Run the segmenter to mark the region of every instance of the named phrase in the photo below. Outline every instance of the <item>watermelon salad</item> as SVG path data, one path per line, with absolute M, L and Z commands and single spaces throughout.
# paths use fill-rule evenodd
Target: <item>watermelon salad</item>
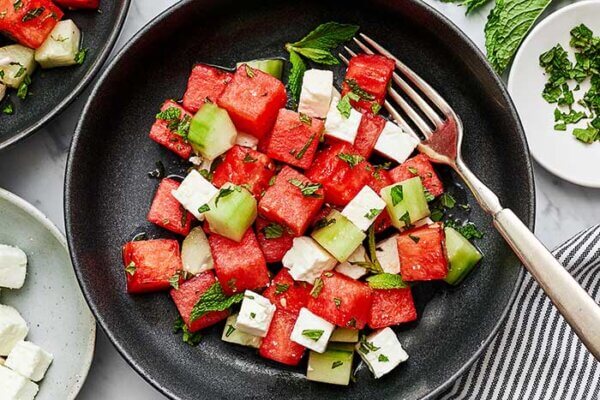
M 395 123 L 380 114 L 396 63 L 382 56 L 360 54 L 351 59 L 339 93 L 334 86 L 334 74 L 331 70 L 313 68 L 304 71 L 297 101 L 282 81 L 283 59 L 253 61 L 239 64 L 234 72 L 199 63 L 193 67 L 182 101 L 165 100 L 150 131 L 150 139 L 191 163 L 185 179 L 161 178 L 146 219 L 183 239 L 143 238 L 125 243 L 123 253 L 127 291 L 133 295 L 168 290 L 180 315 L 174 329 L 183 332 L 183 341 L 193 345 L 200 343 L 199 331 L 215 324 L 223 325 L 222 341 L 258 349 L 260 357 L 294 367 L 307 356 L 307 379 L 347 386 L 360 357 L 378 379 L 409 358 L 391 327 L 416 321 L 418 317 L 411 289 L 421 281 L 443 280 L 450 285 L 458 284 L 483 256 L 470 241 L 476 228 L 442 220 L 447 210 L 460 206 L 446 190 L 428 157 L 414 152 L 418 143 Z
M 99 6 L 99 0 L 0 0 L 0 32 L 16 43 L 0 47 L 0 108 L 3 115 L 13 115 L 15 106 L 9 98 L 8 90 L 14 88 L 16 96 L 23 102 L 30 92 L 31 77 L 38 65 L 44 69 L 72 66 L 84 63 L 87 50 L 81 47 L 82 33 L 73 20 L 64 18 L 64 10 L 70 9 L 97 10 Z

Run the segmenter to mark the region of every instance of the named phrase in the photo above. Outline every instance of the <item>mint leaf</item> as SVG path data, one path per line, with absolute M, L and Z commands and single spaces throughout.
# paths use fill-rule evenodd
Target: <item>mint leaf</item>
M 349 154 L 345 153 L 339 153 L 337 156 L 340 160 L 344 161 L 352 168 L 354 167 L 361 162 L 364 161 L 364 157 L 360 155 Z
M 408 286 L 402 279 L 400 275 L 394 274 L 384 273 L 380 273 L 382 274 L 372 275 L 366 279 L 369 286 L 374 289 L 387 289 L 385 290 L 395 289 L 408 288 Z
M 284 227 L 283 226 L 276 223 L 270 223 L 270 224 L 264 227 L 263 230 L 266 239 L 275 239 L 280 238 L 282 237 L 284 232 Z
M 302 335 L 316 342 L 317 341 L 321 338 L 324 333 L 324 330 L 311 329 L 307 329 L 302 331 Z
M 349 118 L 351 114 L 352 108 L 350 101 L 351 100 L 357 101 L 361 98 L 353 92 L 349 92 L 349 93 L 342 97 L 342 99 L 338 102 L 337 107 L 338 110 L 343 117 L 347 119 Z M 376 104 L 378 103 L 373 103 Z
M 496 4 L 488 17 L 487 23 L 485 27 L 485 32 L 487 56 L 489 60 L 498 73 L 502 73 L 507 67 L 519 46 L 524 38 L 551 0 L 496 0 Z
M 299 41 L 291 44 L 292 47 L 300 47 L 326 50 L 330 50 L 348 41 L 354 37 L 359 28 L 358 26 L 354 25 L 342 24 L 334 22 L 329 22 L 320 25 L 315 29 Z
M 339 64 L 339 60 L 329 51 L 320 49 L 312 48 L 294 48 L 296 52 L 309 59 L 319 64 L 328 65 L 335 65 Z
M 228 297 L 224 293 L 220 284 L 216 282 L 203 294 L 193 308 L 190 315 L 190 322 L 193 322 L 207 313 L 215 311 L 223 311 L 228 309 L 233 305 L 241 302 L 244 297 L 244 293 L 238 293 L 232 296 Z
M 401 185 L 397 185 L 393 187 L 392 188 L 390 193 L 392 201 L 392 204 L 394 207 L 402 201 L 403 201 L 403 186 Z
M 573 130 L 573 135 L 581 142 L 589 144 L 595 141 L 599 138 L 599 130 L 591 126 L 587 128 L 577 128 Z
M 307 68 L 306 64 L 300 56 L 293 49 L 290 53 L 290 63 L 292 64 L 292 68 L 289 75 L 288 82 L 288 88 L 294 99 L 298 102 L 300 95 L 302 86 L 303 76 Z

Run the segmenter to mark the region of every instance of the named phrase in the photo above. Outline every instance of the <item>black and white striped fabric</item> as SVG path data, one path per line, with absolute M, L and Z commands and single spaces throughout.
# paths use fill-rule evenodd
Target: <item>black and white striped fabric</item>
M 600 364 L 585 348 L 530 275 L 526 274 L 515 302 L 504 324 L 489 347 L 468 371 L 448 390 L 440 396 L 440 400 L 469 399 L 573 399 L 600 400 Z M 556 249 L 553 253 L 573 276 L 592 296 L 596 301 L 600 303 L 600 224 L 580 233 Z

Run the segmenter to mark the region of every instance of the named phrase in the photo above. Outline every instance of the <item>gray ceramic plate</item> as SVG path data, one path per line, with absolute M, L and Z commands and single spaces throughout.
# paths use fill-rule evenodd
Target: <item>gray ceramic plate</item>
M 2 289 L 0 296 L 0 303 L 9 305 L 18 309 L 31 328 L 28 339 L 52 353 L 55 359 L 45 378 L 40 384 L 40 391 L 35 400 L 68 400 L 75 399 L 86 378 L 94 353 L 96 328 L 95 321 L 79 289 L 70 261 L 64 237 L 52 222 L 26 201 L 0 188 L 0 243 L 18 246 L 28 255 L 28 274 L 24 287 L 19 290 Z

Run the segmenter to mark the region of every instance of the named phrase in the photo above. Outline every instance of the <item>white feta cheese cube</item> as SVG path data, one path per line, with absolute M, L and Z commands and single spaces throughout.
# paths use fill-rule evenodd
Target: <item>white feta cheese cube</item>
M 18 341 L 24 340 L 28 333 L 28 329 L 26 321 L 21 316 L 17 310 L 9 306 L 3 305 L 0 304 L 0 356 L 5 356 L 9 354 Z
M 226 321 L 224 330 L 222 336 L 222 340 L 226 342 L 232 343 L 255 348 L 259 348 L 262 341 L 261 337 L 248 334 L 243 332 L 236 328 L 238 314 L 235 314 L 228 317 Z
M 18 289 L 22 287 L 25 281 L 26 276 L 27 256 L 20 248 L 7 245 L 0 244 L 0 287 L 4 287 L 12 289 Z
M 204 220 L 203 213 L 199 212 L 199 208 L 209 202 L 219 191 L 214 185 L 206 179 L 196 170 L 192 170 L 186 177 L 178 188 L 172 192 L 173 197 L 181 203 L 183 207 L 193 215 L 200 221 Z
M 375 151 L 386 157 L 394 160 L 400 163 L 404 162 L 411 154 L 415 149 L 418 144 L 418 141 L 405 132 L 397 125 L 389 121 L 387 121 L 374 147 Z
M 376 245 L 376 256 L 382 268 L 385 273 L 396 274 L 400 274 L 400 261 L 397 243 L 397 239 L 398 235 L 394 235 L 382 241 Z
M 290 275 L 297 281 L 304 281 L 313 284 L 316 278 L 320 276 L 323 272 L 329 271 L 333 269 L 337 263 L 336 259 L 320 246 L 316 241 L 309 237 L 303 236 L 293 238 L 293 245 L 291 249 L 287 251 L 282 260 L 283 266 L 289 269 Z
M 40 347 L 30 342 L 24 341 L 20 341 L 14 347 L 6 359 L 5 366 L 10 368 L 21 375 L 35 382 L 38 382 L 43 379 L 49 367 L 53 360 L 53 356 Z
M 38 392 L 39 388 L 38 385 L 30 381 L 24 377 L 4 366 L 0 366 L 0 399 L 5 400 L 33 400 Z
M 235 328 L 241 331 L 254 336 L 265 337 L 267 333 L 276 309 L 276 307 L 266 298 L 256 293 L 249 290 L 245 290 L 244 297 L 241 308 L 236 321 Z
M 300 311 L 291 335 L 291 340 L 318 353 L 323 353 L 326 349 L 330 337 L 335 327 L 335 325 L 314 314 L 306 308 L 302 308 Z
M 342 211 L 342 214 L 361 230 L 366 231 L 375 220 L 380 213 L 385 209 L 386 205 L 385 201 L 372 189 L 368 186 L 364 186 L 359 192 L 346 206 Z
M 335 269 L 336 271 L 353 279 L 358 280 L 367 273 L 367 270 L 362 266 L 352 264 L 355 262 L 366 262 L 366 252 L 365 247 L 361 245 L 354 251 L 346 261 L 337 265 Z
M 77 63 L 76 58 L 80 48 L 80 44 L 81 34 L 79 29 L 73 21 L 69 19 L 60 21 L 56 24 L 50 34 L 41 46 L 35 50 L 35 60 L 44 68 L 51 68 L 75 65 Z
M 298 108 L 298 112 L 317 118 L 326 118 L 331 102 L 333 90 L 333 71 L 312 69 L 305 72 L 303 77 L 301 93 Z
M 247 147 L 256 150 L 258 145 L 259 139 L 249 134 L 241 132 L 238 131 L 236 138 L 235 144 L 243 147 Z
M 329 111 L 327 114 L 325 124 L 325 135 L 353 144 L 357 134 L 360 123 L 362 118 L 362 114 L 354 109 L 352 109 L 348 118 L 347 118 L 341 114 L 337 107 L 339 101 L 333 100 Z
M 373 333 L 359 342 L 356 346 L 357 351 L 363 360 L 377 379 L 388 373 L 400 364 L 408 359 L 408 355 L 398 340 L 396 334 L 388 327 Z
M 191 230 L 187 237 L 183 241 L 181 247 L 181 255 L 183 270 L 191 274 L 196 275 L 214 268 L 214 262 L 208 240 L 202 227 L 198 226 Z
M 0 47 L 0 59 L 8 59 L 11 61 L 6 65 L 0 65 L 0 75 L 2 76 L 1 80 L 3 84 L 9 87 L 17 89 L 24 80 L 27 75 L 31 75 L 34 71 L 37 64 L 34 59 L 34 50 L 17 44 Z

